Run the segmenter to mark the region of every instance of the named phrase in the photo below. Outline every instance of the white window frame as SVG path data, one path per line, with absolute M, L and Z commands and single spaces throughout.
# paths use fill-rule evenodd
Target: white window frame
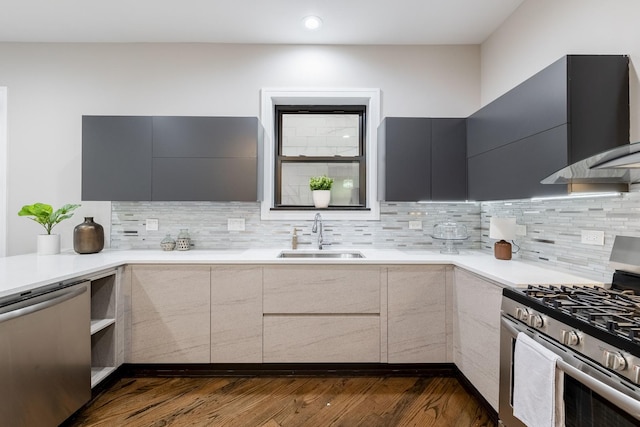
M 312 88 L 262 88 L 261 93 L 261 114 L 260 118 L 265 131 L 265 137 L 263 151 L 263 199 L 261 203 L 261 220 L 299 220 L 312 219 L 314 211 L 304 210 L 272 210 L 274 203 L 275 153 L 275 106 L 279 104 L 284 105 L 366 105 L 366 160 L 367 210 L 320 210 L 324 219 L 343 220 L 380 220 L 380 206 L 377 196 L 377 129 L 380 123 L 380 90 L 376 88 L 343 88 L 334 89 Z

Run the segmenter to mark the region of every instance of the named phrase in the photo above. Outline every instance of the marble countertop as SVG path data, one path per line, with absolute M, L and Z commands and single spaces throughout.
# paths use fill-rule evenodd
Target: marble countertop
M 583 277 L 549 269 L 540 264 L 519 260 L 504 261 L 495 259 L 490 253 L 470 250 L 462 251 L 458 254 L 441 254 L 436 251 L 408 251 L 390 249 L 380 250 L 368 248 L 348 248 L 361 252 L 365 258 L 343 258 L 315 259 L 278 258 L 281 248 L 268 249 L 226 250 L 200 250 L 163 252 L 159 250 L 129 250 L 117 251 L 105 250 L 97 254 L 81 255 L 71 251 L 57 255 L 41 256 L 31 254 L 0 258 L 0 298 L 36 289 L 43 286 L 84 276 L 126 264 L 279 264 L 448 264 L 458 266 L 505 286 L 516 287 L 528 284 L 563 284 L 580 283 L 597 285 L 602 283 Z M 308 252 L 308 250 L 300 250 L 296 252 Z M 328 248 L 327 252 L 336 251 Z

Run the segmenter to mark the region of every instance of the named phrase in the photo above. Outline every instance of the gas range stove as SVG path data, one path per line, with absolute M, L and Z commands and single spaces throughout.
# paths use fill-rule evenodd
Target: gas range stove
M 515 319 L 523 320 L 530 326 L 536 326 L 540 321 L 534 314 L 528 315 L 526 311 L 536 310 L 542 314 L 564 323 L 568 326 L 580 329 L 584 334 L 588 334 L 640 357 L 640 275 L 616 270 L 612 283 L 609 288 L 590 285 L 530 285 L 525 289 L 505 289 L 503 295 L 527 306 L 513 312 Z
M 567 426 L 594 426 L 605 425 L 640 426 L 640 239 L 616 236 L 610 260 L 612 267 L 616 269 L 611 284 L 600 286 L 577 284 L 555 285 L 530 285 L 525 288 L 504 288 L 501 313 L 500 404 L 500 418 L 505 426 L 525 427 L 513 414 L 513 363 L 516 344 L 520 336 L 525 335 L 559 358 L 555 367 L 564 373 L 564 390 L 562 397 L 567 416 Z
M 640 291 L 633 289 L 618 289 L 620 281 L 636 281 L 640 287 L 640 276 L 632 273 L 617 271 L 614 276 L 614 281 L 610 288 L 587 285 L 530 285 L 524 289 L 503 289 L 503 313 L 550 337 L 561 345 L 568 346 L 574 351 L 587 357 L 618 375 L 626 378 L 636 384 L 640 384 Z
M 636 290 L 628 289 L 623 290 L 590 286 L 550 286 L 530 285 L 523 291 L 527 297 L 535 299 L 545 306 L 562 314 L 586 323 L 621 338 L 626 339 L 640 346 L 640 295 L 636 295 Z M 614 276 L 614 287 L 618 276 L 631 276 L 627 272 L 616 272 Z M 640 281 L 640 277 L 633 275 L 633 279 Z

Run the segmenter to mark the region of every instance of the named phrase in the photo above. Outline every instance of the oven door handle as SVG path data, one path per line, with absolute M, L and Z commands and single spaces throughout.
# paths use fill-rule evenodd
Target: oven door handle
M 561 359 L 557 361 L 557 368 L 559 369 L 601 396 L 609 401 L 635 418 L 640 420 L 640 401 L 633 398 L 592 377 Z M 520 331 L 515 327 L 505 317 L 501 317 L 501 325 L 506 328 L 516 338 L 518 333 L 525 331 Z
M 557 360 L 557 367 L 561 370 L 606 399 L 635 418 L 640 420 L 640 402 L 633 398 L 597 380 L 562 360 Z

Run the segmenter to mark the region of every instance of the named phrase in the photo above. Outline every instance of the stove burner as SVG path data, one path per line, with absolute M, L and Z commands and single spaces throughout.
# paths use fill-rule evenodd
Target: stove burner
M 610 333 L 634 342 L 640 345 L 640 296 L 632 290 L 607 289 L 602 287 L 598 287 L 583 285 L 563 286 L 545 285 L 530 285 L 522 291 L 530 298 L 538 301 L 546 306 L 587 323 Z

